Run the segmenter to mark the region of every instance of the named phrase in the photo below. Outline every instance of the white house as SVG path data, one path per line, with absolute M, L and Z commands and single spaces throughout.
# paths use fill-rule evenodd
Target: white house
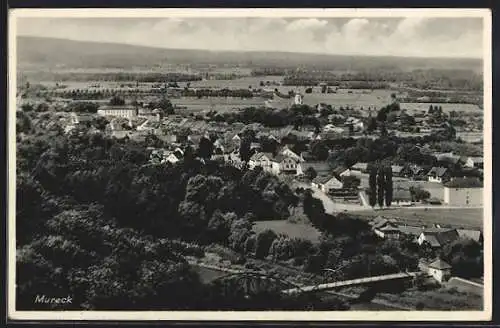
M 299 94 L 296 94 L 294 98 L 294 104 L 297 105 L 302 105 L 303 103 L 303 96 Z
M 451 269 L 452 269 L 451 265 L 440 259 L 438 259 L 428 265 L 428 274 L 430 275 L 440 283 L 442 283 L 448 280 L 451 276 Z
M 335 177 L 336 176 L 332 176 L 328 175 L 330 176 L 319 176 L 313 179 L 312 184 L 315 187 L 319 189 L 325 193 L 329 193 L 331 190 L 335 190 L 342 189 L 343 185 L 344 184 Z
M 395 239 L 399 239 L 400 235 L 400 230 L 395 221 L 390 219 L 386 219 L 382 217 L 378 217 L 371 223 L 373 231 L 378 237 L 382 238 Z
M 258 166 L 262 167 L 263 170 L 269 172 L 273 174 L 279 174 L 281 170 L 280 165 L 278 162 L 274 161 L 274 157 L 271 153 L 267 153 L 259 152 L 251 156 L 249 163 L 249 167 L 252 169 Z
M 289 157 L 283 155 L 279 155 L 272 159 L 273 162 L 278 164 L 279 166 L 279 171 L 278 173 L 284 172 L 285 173 L 296 173 L 297 169 L 297 165 L 299 162 L 295 158 Z
M 473 178 L 455 178 L 450 181 L 444 185 L 444 203 L 448 205 L 459 206 L 483 206 L 483 183 L 479 179 Z
M 442 183 L 443 181 L 448 179 L 449 177 L 448 169 L 447 168 L 439 167 L 432 167 L 428 174 L 427 174 L 429 182 L 433 182 Z

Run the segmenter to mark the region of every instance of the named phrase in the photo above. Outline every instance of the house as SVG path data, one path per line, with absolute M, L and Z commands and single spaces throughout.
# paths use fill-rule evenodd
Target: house
M 431 247 L 435 248 L 439 248 L 454 241 L 459 238 L 458 233 L 456 229 L 442 228 L 427 228 L 422 231 L 417 240 L 418 245 L 422 245 L 427 242 Z
M 475 178 L 455 178 L 444 185 L 444 203 L 448 205 L 459 206 L 483 206 L 483 183 L 479 179 Z
M 353 117 L 348 117 L 346 121 L 345 122 L 345 126 L 352 126 L 353 130 L 356 131 L 362 131 L 364 128 L 364 124 L 360 119 Z
M 381 238 L 399 239 L 400 231 L 397 225 L 395 220 L 391 219 L 387 219 L 382 217 L 378 217 L 370 223 L 375 234 Z
M 262 167 L 264 170 L 269 172 L 273 174 L 288 173 L 297 173 L 297 166 L 299 162 L 294 158 L 286 156 L 282 154 L 275 156 L 271 153 L 257 152 L 250 159 L 249 164 L 250 168 L 254 168 L 258 166 Z
M 457 229 L 457 232 L 459 236 L 459 238 L 464 239 L 470 239 L 475 241 L 479 243 L 482 243 L 483 241 L 483 237 L 482 232 L 478 230 L 464 229 Z
M 447 168 L 441 167 L 432 167 L 430 171 L 427 174 L 428 180 L 429 182 L 433 182 L 442 183 L 443 181 L 447 181 L 450 177 L 449 173 Z
M 263 168 L 267 168 L 272 166 L 271 160 L 273 157 L 272 153 L 257 152 L 250 157 L 249 164 L 250 168 L 254 168 L 258 166 L 262 167 Z
M 392 226 L 388 225 L 381 228 L 374 229 L 374 233 L 378 236 L 382 238 L 389 239 L 399 239 L 401 233 L 398 227 L 396 226 Z
M 424 229 L 424 228 L 416 226 L 400 225 L 399 224 L 398 228 L 401 234 L 414 237 L 416 241 L 421 234 Z
M 286 156 L 282 154 L 278 154 L 278 155 L 272 158 L 271 160 L 279 165 L 279 173 L 283 172 L 284 173 L 293 173 L 295 174 L 297 170 L 297 165 L 299 162 L 297 159 L 292 157 Z
M 484 158 L 482 157 L 467 157 L 465 161 L 465 166 L 468 167 L 473 168 L 473 167 L 482 169 L 484 166 Z
M 451 265 L 444 261 L 440 259 L 438 259 L 427 265 L 429 266 L 428 267 L 428 274 L 430 275 L 440 283 L 442 283 L 448 280 L 451 276 L 451 269 L 452 269 Z
M 135 107 L 131 106 L 102 106 L 98 109 L 97 114 L 103 116 L 111 116 L 127 118 L 132 118 L 137 116 L 137 110 Z
M 343 183 L 337 179 L 334 175 L 328 175 L 324 176 L 318 176 L 312 180 L 312 185 L 315 187 L 319 189 L 325 193 L 329 193 L 331 190 L 335 190 L 342 189 L 343 185 Z
M 296 175 L 299 176 L 305 175 L 305 173 L 309 168 L 313 168 L 316 172 L 318 176 L 323 175 L 323 176 L 328 175 L 330 174 L 332 170 L 331 169 L 329 164 L 325 162 L 302 162 L 297 165 Z

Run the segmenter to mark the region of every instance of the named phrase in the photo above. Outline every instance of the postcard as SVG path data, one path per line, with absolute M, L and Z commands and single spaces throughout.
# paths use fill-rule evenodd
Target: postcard
M 9 12 L 8 313 L 10 320 L 44 320 L 290 321 L 484 321 L 492 319 L 492 123 L 491 14 L 489 10 L 465 9 L 43 9 L 13 9 Z

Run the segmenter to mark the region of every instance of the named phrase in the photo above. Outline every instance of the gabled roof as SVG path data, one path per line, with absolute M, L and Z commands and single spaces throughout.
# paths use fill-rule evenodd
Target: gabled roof
M 448 170 L 446 169 L 448 168 L 438 167 L 432 167 L 430 171 L 429 170 L 428 175 L 436 175 L 437 177 L 441 177 L 445 175 Z
M 458 233 L 456 229 L 442 228 L 426 228 L 423 232 L 426 236 L 426 240 L 433 246 L 439 247 L 444 245 L 450 243 L 459 238 Z
M 388 226 L 385 226 L 379 229 L 380 231 L 387 232 L 399 232 L 400 230 L 396 227 L 390 225 L 386 225 Z
M 251 156 L 251 160 L 254 161 L 259 161 L 265 158 L 271 160 L 273 159 L 273 155 L 270 153 L 258 152 Z
M 331 175 L 320 175 L 322 176 L 318 176 L 315 178 L 313 180 L 314 183 L 324 184 L 333 179 L 335 179 L 339 182 L 340 182 L 335 176 Z
M 325 162 L 303 162 L 299 164 L 304 172 L 309 168 L 312 167 L 317 173 L 319 175 L 322 173 L 329 173 L 332 171 L 329 164 Z
M 399 225 L 398 227 L 401 233 L 405 233 L 404 234 L 417 236 L 421 234 L 423 230 L 423 228 L 421 227 L 411 226 Z
M 337 167 L 333 170 L 334 174 L 339 175 L 349 169 L 345 166 L 339 166 Z
M 451 266 L 451 265 L 444 261 L 440 259 L 438 259 L 428 265 L 430 266 L 428 267 L 438 269 L 440 270 L 449 269 L 453 268 Z

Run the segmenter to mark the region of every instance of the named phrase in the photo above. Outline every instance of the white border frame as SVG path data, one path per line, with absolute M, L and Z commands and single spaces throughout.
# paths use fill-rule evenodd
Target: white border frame
M 173 321 L 195 320 L 226 321 L 341 321 L 345 320 L 356 321 L 486 321 L 491 320 L 492 312 L 492 134 L 492 52 L 491 11 L 487 9 L 306 9 L 106 9 L 9 9 L 8 22 L 8 68 L 9 85 L 8 101 L 9 109 L 7 118 L 9 138 L 8 153 L 8 238 L 7 247 L 8 264 L 7 268 L 8 318 L 12 320 L 117 320 L 121 321 L 138 320 L 156 321 L 160 320 Z M 484 156 L 485 160 L 484 197 L 484 223 L 483 227 L 484 241 L 484 304 L 483 311 L 333 311 L 329 312 L 293 311 L 246 311 L 242 312 L 222 311 L 16 311 L 15 306 L 16 244 L 15 240 L 16 232 L 15 222 L 16 158 L 15 126 L 16 88 L 16 18 L 21 17 L 73 17 L 156 18 L 173 16 L 182 17 L 298 17 L 302 18 L 309 17 L 414 17 L 418 16 L 433 17 L 474 17 L 483 18 L 484 129 Z

